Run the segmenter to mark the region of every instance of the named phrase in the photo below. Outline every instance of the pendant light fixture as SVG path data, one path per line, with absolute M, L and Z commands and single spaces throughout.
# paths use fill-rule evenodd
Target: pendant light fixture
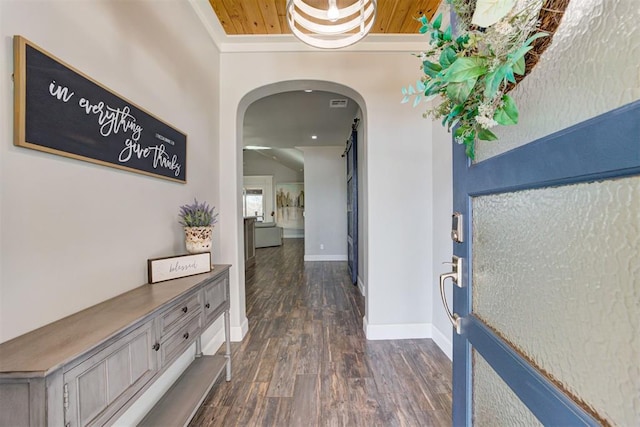
M 333 49 L 345 47 L 357 42 L 366 36 L 374 24 L 376 13 L 376 0 L 351 0 L 350 6 L 338 8 L 335 0 L 327 0 L 327 9 L 319 9 L 309 5 L 306 0 L 287 0 L 287 19 L 290 30 L 298 39 L 311 46 L 326 49 Z

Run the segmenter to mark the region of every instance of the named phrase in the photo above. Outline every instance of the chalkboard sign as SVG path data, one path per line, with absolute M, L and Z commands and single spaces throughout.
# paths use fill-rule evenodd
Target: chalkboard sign
M 38 47 L 21 36 L 14 36 L 14 69 L 15 97 L 14 144 L 20 146 L 181 182 L 186 182 L 186 135 L 172 127 Z

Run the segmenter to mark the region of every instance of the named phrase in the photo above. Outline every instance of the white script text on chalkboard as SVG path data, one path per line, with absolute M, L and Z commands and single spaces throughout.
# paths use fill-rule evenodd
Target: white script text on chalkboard
M 136 119 L 131 113 L 130 107 L 126 105 L 122 108 L 112 107 L 101 101 L 94 103 L 89 99 L 82 97 L 78 100 L 78 105 L 88 115 L 96 115 L 99 126 L 99 133 L 103 138 L 115 134 L 131 132 L 130 136 L 123 141 L 124 146 L 118 158 L 119 162 L 125 164 L 135 156 L 139 159 L 152 157 L 152 164 L 154 169 L 161 167 L 172 171 L 176 177 L 180 175 L 181 165 L 176 155 L 169 155 L 164 144 L 154 145 L 145 147 L 138 143 L 143 131 L 143 127 L 137 123 Z M 68 88 L 57 84 L 54 79 L 49 85 L 49 93 L 60 101 L 66 103 L 76 94 Z

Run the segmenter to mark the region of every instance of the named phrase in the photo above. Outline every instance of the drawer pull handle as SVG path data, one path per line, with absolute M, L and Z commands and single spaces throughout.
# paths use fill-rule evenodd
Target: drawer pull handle
M 188 339 L 189 338 L 189 334 L 188 332 L 184 334 L 183 337 L 184 339 Z
M 154 351 L 158 351 L 160 347 L 160 344 L 159 343 L 155 343 L 152 348 Z
M 187 313 L 188 309 L 188 307 L 186 306 L 182 308 L 182 312 L 185 313 Z
M 210 303 L 206 303 L 205 306 L 206 309 L 209 309 L 210 307 Z

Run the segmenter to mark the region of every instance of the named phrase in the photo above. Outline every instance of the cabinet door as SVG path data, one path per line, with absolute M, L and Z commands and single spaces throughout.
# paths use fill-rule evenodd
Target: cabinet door
M 211 283 L 207 284 L 203 289 L 203 312 L 205 316 L 205 328 L 212 323 L 228 305 L 229 300 L 228 291 L 228 276 L 224 275 Z
M 65 421 L 69 427 L 93 425 L 101 425 L 121 409 L 124 404 L 152 378 L 156 370 L 156 357 L 152 349 L 154 338 L 153 321 L 149 322 L 107 345 L 103 350 L 73 366 L 64 373 L 64 386 L 67 394 L 65 406 Z

